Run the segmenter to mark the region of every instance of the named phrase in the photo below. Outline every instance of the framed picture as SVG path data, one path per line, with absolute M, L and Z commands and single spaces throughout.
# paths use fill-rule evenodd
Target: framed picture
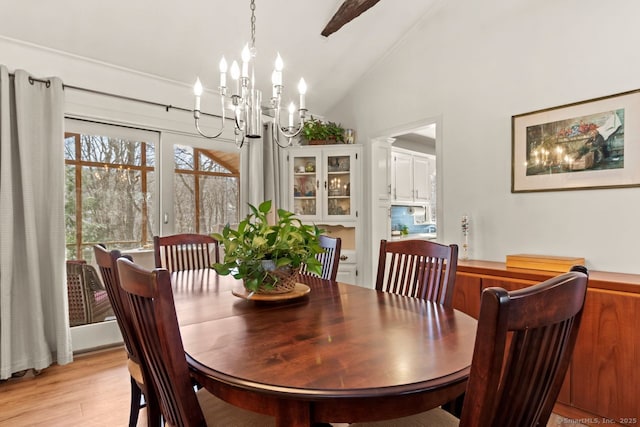
M 640 89 L 613 95 L 512 116 L 512 193 L 640 186 Z

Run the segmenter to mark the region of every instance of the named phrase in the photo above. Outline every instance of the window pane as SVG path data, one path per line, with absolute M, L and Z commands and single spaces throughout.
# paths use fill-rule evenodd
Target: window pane
M 67 134 L 64 141 L 65 147 L 65 159 L 75 160 L 76 158 L 76 151 L 75 142 L 76 140 L 75 135 L 71 135 Z
M 191 170 L 195 170 L 193 154 L 193 148 L 189 147 L 181 146 L 176 145 L 174 150 L 175 154 L 175 168 L 178 169 Z
M 189 175 L 181 173 L 176 173 L 174 183 L 174 202 L 175 227 L 176 233 L 197 233 L 195 218 L 196 199 L 195 192 L 195 175 Z
M 110 163 L 126 165 L 141 165 L 141 143 L 137 141 L 128 141 L 123 139 L 97 135 L 81 135 L 81 160 L 91 162 Z
M 236 224 L 238 220 L 239 180 L 238 175 L 231 172 L 219 163 L 214 153 L 186 146 L 175 145 L 174 150 L 175 165 L 174 186 L 174 215 L 175 219 L 174 228 L 175 233 L 192 233 L 207 234 L 221 230 L 226 223 Z M 240 154 L 232 153 L 222 153 L 227 161 L 238 162 Z
M 230 174 L 231 172 L 218 163 L 216 161 L 210 154 L 204 152 L 200 152 L 199 159 L 199 170 L 204 171 L 225 173 Z
M 76 186 L 75 171 L 76 170 L 75 166 L 67 166 L 65 168 L 65 192 L 66 196 L 65 201 L 65 234 L 68 251 L 67 252 L 67 259 L 79 259 L 75 243 L 77 242 L 76 227 L 76 217 L 75 213 L 76 199 L 76 194 L 75 190 Z
M 144 166 L 142 157 L 143 149 L 146 156 L 145 165 L 153 164 L 155 160 L 155 149 L 154 144 L 120 138 L 84 134 L 79 135 L 80 145 L 80 152 L 75 154 L 74 134 L 67 134 L 65 138 L 66 168 L 66 224 L 67 258 L 93 261 L 93 244 L 104 243 L 110 248 L 127 249 L 140 247 L 152 242 L 153 230 L 152 200 L 155 176 L 151 167 Z
M 237 225 L 238 219 L 238 179 L 234 177 L 224 177 L 202 176 L 200 179 L 200 185 L 202 205 L 200 212 L 200 228 L 206 233 L 219 232 L 228 222 L 233 226 Z
M 107 242 L 117 243 L 120 248 L 140 245 L 141 227 L 141 206 L 143 199 L 140 182 L 140 171 L 99 167 L 84 167 L 82 177 L 82 209 L 83 215 L 82 232 L 84 242 L 88 244 Z
M 155 165 L 155 150 L 152 144 L 146 144 L 146 165 L 152 167 Z
M 153 241 L 154 230 L 159 230 L 159 226 L 157 223 L 157 216 L 153 214 L 155 213 L 153 208 L 156 203 L 154 190 L 156 187 L 156 172 L 151 168 L 147 173 L 147 182 L 146 186 L 147 190 L 144 194 L 146 195 L 146 215 L 147 219 L 145 244 L 152 245 Z

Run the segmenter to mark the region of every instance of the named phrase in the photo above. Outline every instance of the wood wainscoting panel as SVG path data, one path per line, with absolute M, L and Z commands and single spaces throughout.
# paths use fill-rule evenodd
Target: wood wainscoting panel
M 620 423 L 632 425 L 640 423 L 640 367 L 637 363 L 640 358 L 640 294 L 633 294 L 589 288 L 585 305 L 585 310 L 572 364 L 572 405 L 578 408 L 584 409 Z
M 461 273 L 457 273 L 454 286 L 453 307 L 457 309 L 477 319 L 478 319 L 480 306 L 480 298 L 482 283 L 482 276 L 471 274 Z

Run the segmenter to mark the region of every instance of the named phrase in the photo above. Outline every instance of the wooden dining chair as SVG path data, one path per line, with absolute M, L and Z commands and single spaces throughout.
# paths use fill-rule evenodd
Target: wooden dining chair
M 453 290 L 458 258 L 458 246 L 454 244 L 446 245 L 426 240 L 411 240 L 391 241 L 381 240 L 375 289 L 406 296 L 419 298 L 439 303 L 451 308 L 453 301 Z
M 341 238 L 335 238 L 324 235 L 319 235 L 319 241 L 320 245 L 325 251 L 316 255 L 316 259 L 322 263 L 322 271 L 321 278 L 334 281 L 336 280 L 340 258 L 341 250 Z M 316 277 L 316 275 L 307 271 L 306 269 L 306 265 L 303 265 L 301 269 L 300 274 L 313 276 Z
M 154 248 L 155 266 L 159 268 L 165 268 L 171 272 L 206 268 L 210 268 L 212 264 L 220 262 L 219 243 L 216 239 L 208 235 L 185 233 L 166 236 L 154 236 Z
M 119 250 L 108 251 L 104 245 L 94 245 L 94 255 L 116 318 L 117 323 L 121 332 L 128 358 L 128 368 L 130 375 L 131 393 L 129 427 L 136 427 L 140 409 L 145 406 L 154 399 L 149 388 L 145 384 L 140 362 L 141 354 L 135 338 L 131 314 L 126 295 L 120 286 L 118 273 L 117 258 L 124 257 Z M 161 421 L 159 411 L 153 408 L 152 402 L 147 409 L 148 426 L 161 426 Z M 129 255 L 124 255 L 126 259 L 133 260 Z M 144 400 L 141 399 L 144 394 Z
M 203 389 L 195 391 L 192 385 L 176 314 L 169 271 L 163 268 L 159 268 L 149 271 L 124 258 L 119 258 L 117 262 L 121 287 L 124 291 L 131 308 L 135 337 L 141 349 L 143 371 L 147 373 L 156 392 L 161 413 L 168 426 L 194 427 L 219 425 L 224 426 L 275 426 L 275 418 L 238 408 L 225 402 Z
M 459 426 L 464 427 L 483 427 L 488 426 L 521 427 L 546 426 L 558 396 L 571 360 L 581 321 L 588 282 L 588 270 L 582 266 L 574 266 L 571 271 L 530 287 L 510 292 L 498 287 L 487 288 L 482 292 L 480 313 L 469 379 L 466 390 Z M 441 409 L 437 409 L 420 414 L 395 420 L 372 423 L 354 423 L 352 427 L 410 426 L 429 425 L 456 426 L 459 420 Z

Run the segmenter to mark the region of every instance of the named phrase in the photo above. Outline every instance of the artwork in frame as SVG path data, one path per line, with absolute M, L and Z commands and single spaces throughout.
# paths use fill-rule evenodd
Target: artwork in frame
M 512 116 L 512 193 L 624 187 L 640 186 L 640 89 L 617 94 Z

